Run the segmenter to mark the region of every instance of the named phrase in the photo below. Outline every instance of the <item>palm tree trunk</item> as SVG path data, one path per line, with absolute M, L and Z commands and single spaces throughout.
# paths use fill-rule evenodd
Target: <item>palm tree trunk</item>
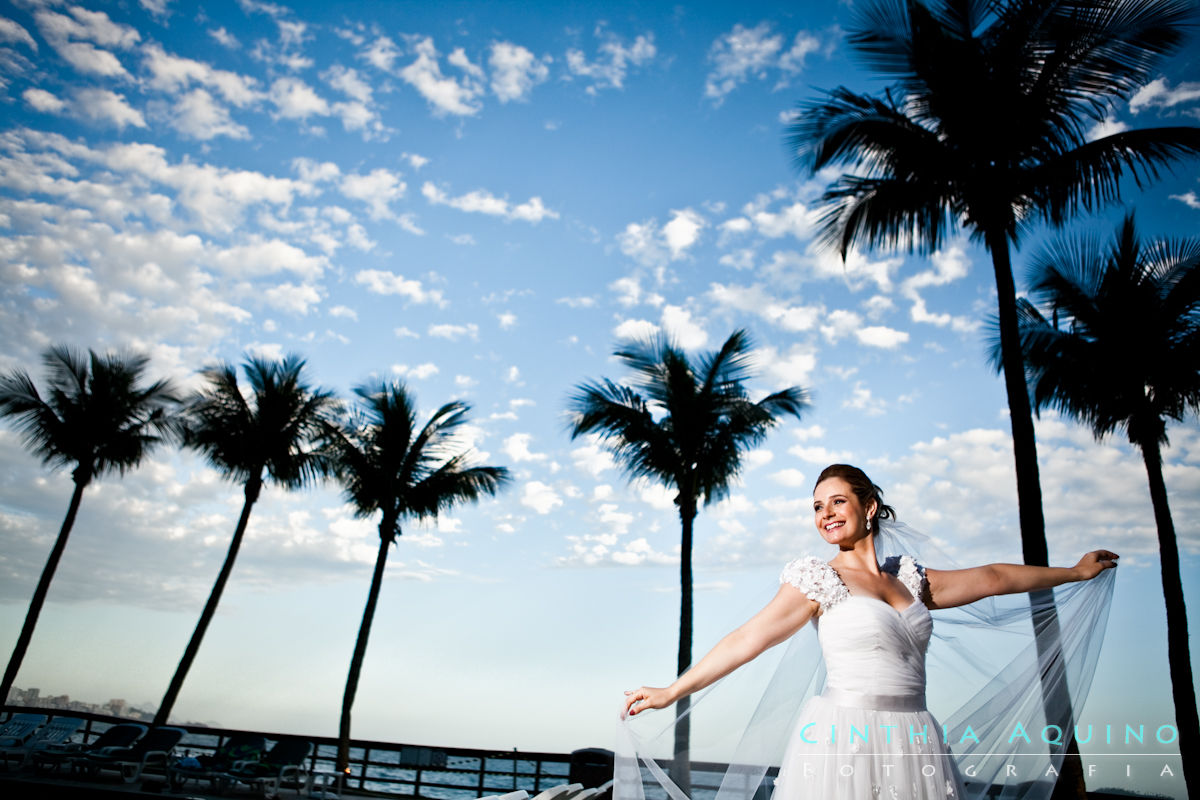
M 1024 563 L 1029 565 L 1048 566 L 1048 555 L 1032 409 L 1029 396 L 1021 347 L 1015 290 L 1008 239 L 1003 230 L 996 229 L 985 233 L 985 241 L 991 255 L 998 295 L 998 314 L 1002 362 L 1013 443 L 1020 530 Z M 1052 681 L 1048 671 L 1062 668 L 1060 628 L 1051 590 L 1030 593 L 1031 601 L 1040 611 L 1034 611 L 1035 638 L 1043 682 L 1048 723 L 1061 725 L 1063 730 L 1072 732 L 1074 719 L 1065 680 Z M 1068 746 L 1054 794 L 1054 800 L 1071 797 L 1086 798 L 1082 766 L 1073 738 Z M 1054 719 L 1050 712 L 1051 707 L 1066 709 L 1064 718 Z
M 245 533 L 252 508 L 261 493 L 262 481 L 260 473 L 249 480 L 244 488 L 245 502 L 223 565 L 185 651 L 155 715 L 153 725 L 158 726 L 166 725 L 181 688 L 196 656 L 208 627 L 215 614 L 219 602 L 234 565 Z
M 680 566 L 681 596 L 679 644 L 676 673 L 680 675 L 690 667 L 693 633 L 693 582 L 692 569 L 693 525 L 696 514 L 696 499 L 681 496 L 679 507 L 681 522 L 681 562 Z M 675 741 L 671 775 L 672 780 L 686 795 L 691 793 L 690 768 L 690 698 L 686 697 L 676 703 Z
M 1179 555 L 1162 469 L 1161 452 L 1157 441 L 1152 440 L 1141 447 L 1149 479 L 1150 493 L 1155 515 L 1161 563 L 1161 577 L 1166 608 L 1169 668 L 1174 699 L 1181 757 L 1188 797 L 1200 797 L 1200 720 L 1197 713 L 1197 703 L 1189 650 L 1186 609 L 1181 579 Z
M 394 524 L 385 519 L 380 523 L 380 532 L 381 540 L 370 588 L 349 670 L 343 698 L 339 730 L 339 741 L 336 768 L 339 772 L 348 770 L 351 727 L 351 711 L 355 697 L 380 590 L 389 547 L 394 542 L 394 536 L 384 534 L 385 530 L 394 530 Z
M 65 518 L 34 593 L 22 628 L 10 658 L 0 686 L 0 706 L 7 703 L 8 696 L 24 658 L 32 637 L 39 616 L 47 596 L 50 584 L 59 563 L 75 520 L 84 488 L 90 481 L 90 476 L 83 477 L 77 474 L 75 481 L 75 486 Z

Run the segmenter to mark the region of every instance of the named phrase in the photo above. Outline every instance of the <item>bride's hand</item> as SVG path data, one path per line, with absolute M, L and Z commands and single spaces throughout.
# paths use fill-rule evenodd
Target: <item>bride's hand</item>
M 1088 553 L 1082 557 L 1074 569 L 1080 574 L 1082 580 L 1089 580 L 1095 577 L 1105 570 L 1116 566 L 1119 555 L 1107 550 L 1097 550 Z
M 636 690 L 625 690 L 625 703 L 622 718 L 634 715 L 649 709 L 660 709 L 672 704 L 675 700 L 670 695 L 667 689 L 651 687 L 642 687 Z

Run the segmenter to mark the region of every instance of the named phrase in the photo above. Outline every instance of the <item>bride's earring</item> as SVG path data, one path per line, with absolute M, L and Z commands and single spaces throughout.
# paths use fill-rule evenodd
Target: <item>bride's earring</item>
M 866 520 L 866 532 L 870 532 L 872 528 L 871 520 L 869 516 Z

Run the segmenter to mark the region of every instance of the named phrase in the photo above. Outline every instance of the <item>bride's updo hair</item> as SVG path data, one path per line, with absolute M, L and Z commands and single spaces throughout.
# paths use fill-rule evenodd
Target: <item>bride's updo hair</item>
M 834 464 L 825 468 L 820 474 L 814 486 L 814 492 L 817 485 L 829 478 L 841 478 L 850 484 L 854 493 L 865 508 L 873 500 L 879 505 L 874 516 L 870 518 L 870 529 L 873 533 L 878 531 L 878 524 L 881 519 L 896 519 L 896 512 L 892 507 L 883 503 L 881 488 L 872 482 L 868 476 L 859 468 L 851 465 L 841 464 Z

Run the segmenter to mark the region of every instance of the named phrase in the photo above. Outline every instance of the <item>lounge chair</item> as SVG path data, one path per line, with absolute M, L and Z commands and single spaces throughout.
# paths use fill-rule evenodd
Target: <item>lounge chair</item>
M 72 759 L 72 770 L 94 776 L 106 770 L 119 772 L 125 783 L 132 783 L 138 780 L 146 766 L 156 763 L 166 766 L 174 748 L 187 732 L 184 728 L 170 727 L 160 727 L 152 729 L 129 747 L 108 748 L 103 752 L 94 752 Z
M 305 778 L 307 771 L 305 762 L 313 748 L 312 743 L 306 740 L 290 737 L 279 739 L 260 760 L 250 760 L 238 762 L 223 775 L 230 783 L 239 782 L 259 789 L 266 796 L 276 795 L 284 781 L 290 781 L 295 783 L 298 796 L 306 782 Z
M 518 790 L 507 793 L 484 796 L 478 800 L 527 800 L 530 796 L 526 790 Z
M 136 723 L 121 723 L 108 728 L 90 745 L 64 743 L 56 746 L 50 746 L 32 753 L 29 761 L 35 769 L 46 768 L 54 770 L 72 760 L 91 753 L 101 753 L 113 748 L 123 748 L 131 745 L 146 732 L 147 726 Z
M 177 760 L 168 766 L 168 780 L 173 791 L 180 791 L 188 780 L 208 780 L 215 791 L 221 791 L 227 788 L 228 782 L 225 773 L 239 762 L 256 761 L 260 759 L 266 749 L 266 740 L 262 734 L 241 733 L 233 735 L 228 739 L 211 754 L 204 754 L 192 758 Z
M 19 747 L 24 745 L 27 740 L 31 738 L 38 728 L 47 721 L 47 715 L 20 713 L 11 716 L 0 728 L 0 747 Z
M 534 796 L 532 800 L 565 800 L 583 790 L 582 784 L 576 783 L 571 784 L 561 784 L 545 790 Z
M 18 761 L 19 767 L 27 764 L 35 752 L 63 746 L 84 724 L 84 719 L 73 717 L 53 717 L 37 730 L 23 745 L 15 747 L 0 746 L 0 759 L 7 771 L 10 760 Z

